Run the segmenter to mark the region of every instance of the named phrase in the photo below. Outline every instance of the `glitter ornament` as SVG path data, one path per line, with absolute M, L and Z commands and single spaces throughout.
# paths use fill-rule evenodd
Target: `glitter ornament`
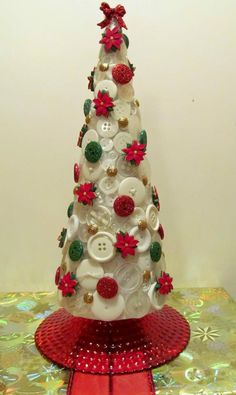
M 130 215 L 134 211 L 135 205 L 133 199 L 129 196 L 123 195 L 117 197 L 114 202 L 114 210 L 117 215 L 121 217 L 126 217 Z
M 116 281 L 112 278 L 108 277 L 104 277 L 99 280 L 97 284 L 97 291 L 100 296 L 106 299 L 110 299 L 116 296 L 116 295 L 118 291 L 118 285 Z
M 119 84 L 126 84 L 131 81 L 131 80 L 133 77 L 133 73 L 131 69 L 127 66 L 124 64 L 117 64 L 117 65 L 113 67 L 112 72 L 113 79 Z

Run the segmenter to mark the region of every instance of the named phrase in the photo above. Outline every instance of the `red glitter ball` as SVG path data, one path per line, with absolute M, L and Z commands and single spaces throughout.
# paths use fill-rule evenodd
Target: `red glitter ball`
M 133 200 L 130 196 L 124 195 L 120 196 L 118 196 L 115 200 L 113 205 L 115 213 L 119 216 L 124 217 L 129 216 L 134 211 L 135 205 Z
M 74 165 L 74 181 L 77 183 L 79 180 L 80 172 L 80 168 L 78 164 L 76 162 Z
M 126 84 L 131 80 L 133 76 L 133 72 L 132 71 L 127 65 L 123 64 L 117 64 L 117 65 L 113 67 L 112 72 L 113 79 L 118 83 L 121 84 Z
M 60 276 L 60 267 L 58 267 L 55 274 L 55 284 L 58 285 L 59 284 Z
M 96 289 L 97 289 L 98 294 L 102 297 L 106 299 L 110 299 L 116 296 L 116 295 L 118 291 L 118 286 L 117 281 L 110 277 L 103 277 L 98 281 Z
M 159 228 L 158 229 L 158 233 L 160 236 L 161 240 L 165 239 L 164 238 L 164 229 L 162 225 L 160 224 Z

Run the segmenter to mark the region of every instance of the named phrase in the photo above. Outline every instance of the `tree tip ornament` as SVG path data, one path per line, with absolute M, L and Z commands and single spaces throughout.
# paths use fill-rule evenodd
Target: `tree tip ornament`
M 123 22 L 123 18 L 126 13 L 124 6 L 120 5 L 120 4 L 113 8 L 110 7 L 108 3 L 104 2 L 102 2 L 100 8 L 100 9 L 103 13 L 105 17 L 103 21 L 99 22 L 97 25 L 103 28 L 109 25 L 112 21 L 114 19 L 119 27 L 127 29 L 127 27 L 124 21 Z

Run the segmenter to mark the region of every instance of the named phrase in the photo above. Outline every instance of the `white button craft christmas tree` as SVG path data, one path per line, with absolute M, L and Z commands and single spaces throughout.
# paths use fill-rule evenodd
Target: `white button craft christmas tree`
M 140 318 L 156 309 L 161 309 L 168 293 L 172 290 L 172 279 L 166 271 L 162 242 L 164 231 L 159 219 L 160 204 L 156 187 L 152 184 L 148 160 L 148 133 L 142 128 L 139 103 L 136 97 L 133 85 L 135 73 L 135 68 L 128 58 L 127 53 L 129 41 L 124 31 L 126 27 L 123 18 L 124 10 L 120 5 L 120 16 L 106 18 L 100 25 L 103 30 L 100 42 L 101 47 L 98 63 L 89 76 L 89 88 L 94 96 L 85 100 L 84 109 L 85 122 L 79 135 L 80 161 L 74 165 L 74 200 L 68 208 L 68 228 L 63 230 L 60 237 L 60 247 L 62 247 L 62 262 L 56 273 L 56 283 L 58 287 L 60 304 L 73 315 L 88 318 L 108 321 L 131 318 Z M 101 9 L 105 11 L 106 5 L 102 4 Z

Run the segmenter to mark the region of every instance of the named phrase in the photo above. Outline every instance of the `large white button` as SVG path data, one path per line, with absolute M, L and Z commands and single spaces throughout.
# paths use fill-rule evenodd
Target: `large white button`
M 142 182 L 136 178 L 134 177 L 129 177 L 121 181 L 119 188 L 119 194 L 122 195 L 127 195 L 133 198 L 134 201 L 136 206 L 137 206 L 141 205 L 145 198 L 145 188 Z
M 113 143 L 112 139 L 107 138 L 103 138 L 100 140 L 100 144 L 103 150 L 104 151 L 106 152 L 111 150 L 113 147 Z
M 131 102 L 133 100 L 134 96 L 134 89 L 132 85 L 133 84 L 128 83 L 127 84 L 121 85 L 118 86 L 118 97 L 122 100 L 129 102 Z
M 116 177 L 112 177 L 106 176 L 105 177 L 101 179 L 99 183 L 99 187 L 102 192 L 107 195 L 112 194 L 117 191 L 119 186 L 119 182 Z
M 90 225 L 96 225 L 100 228 L 105 228 L 109 227 L 111 220 L 111 214 L 108 208 L 101 205 L 99 205 L 95 207 L 97 208 L 91 208 L 88 213 L 87 216 L 87 223 Z
M 95 261 L 90 259 L 85 259 L 80 262 L 80 263 L 77 269 L 76 276 L 79 282 L 80 286 L 88 290 L 95 290 L 98 280 L 103 277 L 104 273 L 104 271 L 101 265 Z
M 67 239 L 70 241 L 74 240 L 74 238 L 76 238 L 78 232 L 79 224 L 79 219 L 77 215 L 73 214 L 69 219 L 68 222 L 67 235 Z
M 127 144 L 131 144 L 132 142 L 132 137 L 129 133 L 125 132 L 119 132 L 115 137 L 113 141 L 114 145 L 114 147 L 117 151 L 118 152 L 124 154 L 123 149 L 126 148 L 127 148 Z
M 163 306 L 166 300 L 166 295 L 163 295 L 161 294 L 155 289 L 156 283 L 153 283 L 148 292 L 148 295 L 150 299 L 152 305 L 156 310 L 160 310 Z
M 139 223 L 141 221 L 145 219 L 145 214 L 144 210 L 140 207 L 135 207 L 135 208 L 129 219 L 131 225 L 133 226 L 137 226 Z
M 99 262 L 105 262 L 103 263 L 110 261 L 115 255 L 116 251 L 114 247 L 115 239 L 113 235 L 107 232 L 97 232 L 96 234 L 89 238 L 87 245 L 88 253 L 92 259 L 93 259 Z
M 141 252 L 145 252 L 150 247 L 151 241 L 151 235 L 148 229 L 143 230 L 139 230 L 139 228 L 137 227 L 131 228 L 130 235 L 134 236 L 135 239 L 139 241 L 138 245 L 137 246 L 137 251 L 141 253 Z
M 118 122 L 113 119 L 103 117 L 99 119 L 97 123 L 97 131 L 101 137 L 110 138 L 111 138 L 117 133 L 118 129 Z
M 142 290 L 138 290 L 135 292 L 130 294 L 127 299 L 126 302 L 126 308 L 127 318 L 140 318 L 144 316 L 149 313 L 150 307 L 150 300 L 147 294 Z
M 152 204 L 149 204 L 146 211 L 146 218 L 148 226 L 151 230 L 155 231 L 159 228 L 159 224 L 158 211 L 156 207 Z
M 98 136 L 97 132 L 93 129 L 91 129 L 87 131 L 84 136 L 82 142 L 82 151 L 84 152 L 85 149 L 88 143 L 92 142 L 90 141 L 94 141 L 98 142 Z
M 130 109 L 131 111 L 130 104 L 121 100 L 116 100 L 114 103 L 113 111 L 111 113 L 112 117 L 116 120 L 120 120 L 119 119 L 124 117 L 125 118 L 129 118 L 130 114 Z
M 110 97 L 114 99 L 116 97 L 117 93 L 117 87 L 115 83 L 113 81 L 109 80 L 101 80 L 97 85 L 95 89 L 95 96 L 99 95 L 98 94 L 98 91 L 106 91 L 109 95 Z
M 99 161 L 95 163 L 91 163 L 86 160 L 84 160 L 82 167 L 82 173 L 85 179 L 91 182 L 95 181 L 99 178 L 103 171 L 103 169 L 101 165 L 101 162 Z
M 125 177 L 129 176 L 133 176 L 137 174 L 137 167 L 132 165 L 129 161 L 126 161 L 122 156 L 118 158 L 117 165 L 118 172 L 120 175 Z
M 102 298 L 98 293 L 97 291 L 96 291 L 93 296 L 93 302 L 91 306 L 91 310 L 94 315 L 97 319 L 107 321 L 111 321 L 119 318 L 120 317 L 124 310 L 125 304 L 123 296 L 119 294 L 116 297 L 109 299 Z
M 138 288 L 141 285 L 142 281 L 142 273 L 136 265 L 124 263 L 119 265 L 114 273 L 114 277 L 117 281 L 121 292 L 128 293 L 132 292 Z

